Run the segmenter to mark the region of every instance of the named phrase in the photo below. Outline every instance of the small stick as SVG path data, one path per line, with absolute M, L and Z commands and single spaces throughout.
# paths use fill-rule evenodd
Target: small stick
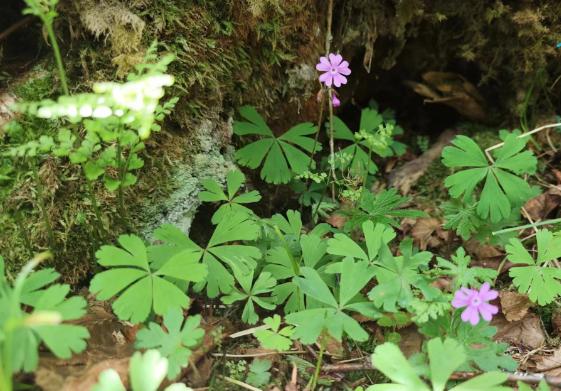
M 234 384 L 251 391 L 263 391 L 262 389 L 254 387 L 248 384 L 226 376 L 220 376 L 222 379 L 232 384 Z
M 527 137 L 531 135 L 539 132 L 545 129 L 553 128 L 561 126 L 561 123 L 557 123 L 553 124 L 548 124 L 534 129 L 528 132 L 522 134 L 517 137 L 520 138 Z M 486 149 L 485 148 L 485 153 L 488 159 L 493 163 L 495 162 L 490 154 L 490 151 L 501 147 L 504 146 L 504 142 L 503 142 L 496 144 Z
M 210 354 L 214 357 L 237 358 L 244 359 L 242 358 L 247 358 L 264 357 L 274 355 L 282 355 L 303 354 L 307 351 L 297 350 L 299 351 L 292 351 L 282 352 L 274 351 L 268 352 L 264 352 L 249 354 L 238 354 L 216 353 Z
M 558 219 L 545 220 L 543 221 L 516 227 L 509 228 L 497 231 L 492 232 L 492 235 L 495 236 L 506 233 L 514 231 L 523 230 L 529 228 L 537 227 L 539 226 L 551 224 L 561 223 L 561 218 L 556 218 Z

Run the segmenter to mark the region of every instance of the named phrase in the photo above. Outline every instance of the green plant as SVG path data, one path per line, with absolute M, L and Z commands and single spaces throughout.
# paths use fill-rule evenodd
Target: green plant
M 395 383 L 371 385 L 366 391 L 397 390 L 442 391 L 446 389 L 452 391 L 486 390 L 491 391 L 509 391 L 510 387 L 500 386 L 507 380 L 507 374 L 499 372 L 489 372 L 452 387 L 446 387 L 452 374 L 465 363 L 467 357 L 463 347 L 456 340 L 449 338 L 443 341 L 439 338 L 434 338 L 427 342 L 427 349 L 428 367 L 415 368 L 405 357 L 396 345 L 392 343 L 385 343 L 377 347 L 372 357 L 372 362 L 375 368 L 379 370 Z M 419 377 L 419 368 L 421 373 L 430 380 L 430 387 Z
M 288 351 L 292 345 L 292 336 L 294 333 L 294 328 L 291 326 L 286 326 L 281 329 L 281 317 L 276 314 L 273 317 L 265 318 L 262 323 L 269 328 L 264 329 L 260 329 L 254 332 L 255 337 L 257 338 L 263 348 L 268 349 L 272 349 L 280 351 Z
M 33 271 L 40 262 L 50 257 L 48 253 L 38 255 L 23 267 L 13 282 L 8 281 L 5 275 L 4 259 L 0 255 L 0 389 L 11 391 L 13 386 L 12 375 L 21 371 L 28 372 L 36 369 L 39 359 L 38 350 L 42 342 L 57 358 L 68 359 L 74 353 L 84 351 L 89 333 L 85 327 L 61 322 L 79 319 L 85 312 L 86 302 L 84 298 L 77 296 L 66 298 L 71 288 L 65 284 L 52 284 L 60 275 L 51 268 Z
M 244 204 L 255 203 L 261 200 L 261 195 L 256 190 L 236 195 L 242 187 L 245 182 L 245 177 L 242 172 L 236 170 L 228 173 L 226 179 L 227 194 L 223 191 L 221 186 L 213 179 L 206 179 L 201 182 L 206 191 L 199 192 L 199 200 L 206 202 L 225 202 L 216 211 L 213 215 L 211 220 L 213 224 L 217 224 L 222 220 L 224 216 L 234 212 L 253 213 L 250 209 L 244 206 Z
M 291 128 L 280 137 L 276 137 L 264 120 L 252 106 L 244 106 L 239 109 L 240 115 L 248 121 L 234 121 L 234 133 L 239 136 L 256 135 L 263 136 L 259 140 L 243 147 L 236 152 L 236 160 L 244 166 L 254 169 L 263 164 L 261 171 L 261 178 L 267 182 L 275 184 L 287 183 L 295 176 L 303 173 L 309 169 L 310 158 L 302 150 L 309 152 L 321 150 L 321 145 L 311 138 L 306 136 L 316 133 L 317 129 L 312 123 L 302 123 Z M 314 167 L 313 161 L 311 167 Z
M 172 308 L 164 315 L 163 322 L 164 327 L 151 321 L 147 328 L 142 329 L 137 333 L 135 347 L 142 349 L 156 349 L 162 356 L 168 360 L 168 367 L 167 376 L 170 381 L 177 378 L 180 373 L 182 368 L 187 366 L 192 352 L 192 348 L 196 347 L 201 341 L 204 335 L 204 330 L 199 327 L 201 320 L 201 315 L 191 316 L 184 320 L 182 311 L 178 308 Z
M 250 384 L 257 387 L 263 386 L 268 384 L 270 380 L 271 376 L 270 370 L 272 365 L 271 361 L 266 360 L 254 359 L 249 368 L 249 372 L 246 381 Z
M 549 265 L 561 257 L 561 235 L 552 233 L 547 230 L 540 230 L 536 233 L 537 251 L 537 256 L 535 259 L 526 249 L 519 239 L 511 239 L 510 244 L 506 246 L 507 256 L 508 260 L 516 265 L 509 270 L 509 274 L 513 279 L 513 284 L 518 288 L 519 292 L 527 294 L 532 301 L 541 305 L 545 305 L 555 300 L 561 293 L 561 270 L 555 265 Z
M 168 371 L 168 360 L 160 355 L 157 350 L 149 350 L 145 353 L 135 352 L 130 361 L 129 368 L 130 387 L 132 391 L 157 391 Z M 100 374 L 98 383 L 92 387 L 92 391 L 127 391 L 121 380 L 118 373 L 113 369 L 107 369 Z M 193 390 L 181 383 L 175 383 L 166 387 L 163 391 L 191 391 Z
M 345 224 L 345 230 L 350 231 L 360 226 L 366 221 L 370 221 L 395 226 L 400 225 L 397 219 L 404 218 L 417 218 L 427 216 L 424 212 L 416 210 L 402 209 L 404 205 L 410 201 L 409 197 L 399 195 L 395 189 L 387 189 L 377 193 L 366 190 L 361 191 L 356 207 L 348 210 L 342 210 L 339 212 L 348 218 Z
M 54 55 L 61 83 L 62 91 L 65 95 L 69 94 L 67 79 L 61 54 L 54 30 L 54 20 L 58 15 L 56 11 L 56 7 L 59 0 L 24 0 L 27 6 L 23 11 L 23 14 L 30 14 L 40 18 L 47 33 Z
M 479 216 L 484 219 L 489 218 L 493 223 L 509 217 L 513 207 L 520 206 L 536 193 L 526 181 L 518 175 L 533 174 L 536 170 L 537 160 L 531 151 L 520 152 L 526 147 L 527 139 L 519 138 L 514 132 L 504 136 L 504 145 L 494 151 L 494 159 L 489 159 L 473 140 L 465 136 L 457 136 L 449 147 L 444 148 L 442 155 L 443 164 L 452 168 L 466 168 L 446 178 L 445 184 L 453 198 L 459 198 L 463 196 L 464 200 L 470 200 L 480 182 L 485 182 L 479 196 L 476 209 Z
M 456 254 L 451 256 L 451 262 L 445 259 L 437 256 L 437 264 L 440 269 L 438 273 L 452 277 L 454 282 L 454 289 L 456 290 L 463 286 L 476 286 L 484 282 L 490 282 L 494 280 L 498 274 L 496 270 L 486 268 L 470 266 L 471 258 L 466 254 L 464 249 L 461 247 L 456 250 Z
M 334 138 L 340 140 L 351 142 L 351 144 L 340 151 L 336 153 L 335 160 L 336 167 L 340 169 L 349 169 L 359 175 L 368 174 L 375 174 L 379 168 L 372 159 L 372 153 L 382 157 L 386 157 L 403 152 L 400 144 L 393 141 L 392 136 L 399 133 L 400 128 L 396 127 L 395 122 L 386 120 L 383 115 L 373 108 L 366 108 L 362 110 L 360 119 L 359 130 L 353 133 L 341 119 L 337 117 L 333 117 Z M 349 159 L 342 158 L 347 155 Z
M 163 226 L 155 232 L 155 237 L 166 243 L 159 247 L 162 251 L 173 252 L 183 251 L 197 261 L 201 261 L 208 269 L 208 277 L 194 286 L 199 291 L 206 287 L 207 297 L 214 298 L 221 293 L 230 293 L 234 286 L 234 277 L 227 267 L 238 267 L 242 273 L 249 273 L 256 265 L 256 260 L 262 256 L 259 249 L 253 246 L 229 243 L 235 242 L 256 240 L 259 234 L 259 225 L 246 213 L 241 212 L 231 214 L 221 220 L 216 227 L 211 237 L 204 247 L 198 245 L 183 234 L 178 228 L 168 225 Z
M 340 341 L 344 333 L 355 341 L 364 341 L 368 339 L 368 334 L 355 319 L 350 316 L 345 312 L 357 312 L 371 318 L 376 318 L 380 315 L 373 304 L 360 295 L 362 288 L 371 280 L 375 273 L 373 268 L 365 261 L 357 261 L 347 258 L 340 263 L 338 272 L 340 279 L 338 293 L 336 297 L 316 270 L 308 267 L 303 267 L 300 272 L 303 277 L 297 277 L 296 280 L 301 290 L 308 298 L 306 309 L 286 315 L 286 321 L 295 326 L 293 338 L 298 339 L 307 344 L 316 343 L 322 332 L 326 331 L 336 339 Z
M 264 309 L 273 310 L 276 306 L 275 301 L 275 297 L 263 297 L 263 295 L 272 293 L 277 281 L 272 277 L 270 273 L 262 271 L 253 282 L 255 270 L 249 272 L 240 270 L 235 264 L 232 264 L 234 275 L 242 290 L 235 288 L 221 299 L 226 304 L 231 304 L 240 301 L 245 301 L 246 303 L 244 307 L 241 320 L 249 324 L 255 324 L 259 319 L 258 314 L 256 313 L 254 304 Z
M 100 300 L 106 300 L 115 296 L 120 295 L 111 305 L 115 313 L 120 319 L 136 323 L 145 321 L 152 312 L 158 315 L 164 315 L 171 309 L 188 308 L 189 300 L 185 293 L 184 287 L 179 287 L 175 280 L 186 282 L 200 282 L 204 281 L 208 273 L 207 265 L 200 263 L 200 256 L 188 249 L 176 253 L 166 252 L 164 248 L 155 246 L 147 247 L 139 237 L 134 235 L 121 235 L 118 240 L 121 247 L 106 245 L 96 252 L 97 262 L 102 266 L 111 268 L 95 275 L 90 284 L 90 290 Z

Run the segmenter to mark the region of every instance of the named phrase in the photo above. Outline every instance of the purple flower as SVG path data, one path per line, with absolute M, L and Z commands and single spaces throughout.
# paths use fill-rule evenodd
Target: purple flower
M 321 57 L 319 62 L 316 66 L 317 71 L 324 72 L 319 78 L 319 81 L 325 84 L 325 86 L 330 87 L 333 85 L 337 87 L 347 83 L 347 78 L 345 77 L 351 74 L 348 61 L 344 61 L 341 55 L 332 53 L 327 57 Z
M 489 304 L 488 301 L 496 299 L 498 296 L 498 292 L 490 289 L 489 283 L 484 283 L 479 290 L 464 288 L 460 288 L 455 294 L 452 304 L 453 308 L 466 308 L 461 315 L 461 319 L 465 322 L 470 322 L 473 326 L 479 323 L 479 314 L 485 321 L 490 321 L 493 315 L 498 312 L 498 307 L 494 305 Z
M 334 93 L 332 99 L 332 104 L 335 108 L 340 106 L 341 103 L 337 96 Z

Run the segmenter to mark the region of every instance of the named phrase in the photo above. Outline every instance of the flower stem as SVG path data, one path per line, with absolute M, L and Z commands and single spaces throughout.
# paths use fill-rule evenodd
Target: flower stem
M 61 83 L 62 90 L 65 95 L 69 95 L 69 91 L 66 74 L 59 46 L 54 32 L 53 25 L 52 21 L 48 21 L 44 20 L 44 24 L 52 47 Z
M 333 101 L 332 103 L 333 92 L 330 87 L 328 91 L 329 95 L 329 135 L 330 157 L 330 169 L 333 180 L 331 187 L 332 199 L 335 200 L 335 184 L 337 181 L 337 177 L 335 171 L 335 152 L 334 141 L 333 118 L 334 117 L 333 110 Z
M 323 361 L 323 357 L 326 346 L 326 339 L 323 335 L 321 336 L 320 337 L 320 349 L 316 364 L 314 374 L 311 380 L 309 389 L 310 391 L 314 391 L 316 387 L 319 377 Z

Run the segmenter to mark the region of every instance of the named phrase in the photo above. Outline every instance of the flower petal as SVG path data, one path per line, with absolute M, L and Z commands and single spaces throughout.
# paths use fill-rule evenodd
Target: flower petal
M 333 53 L 329 54 L 329 58 L 330 62 L 333 67 L 337 67 L 343 60 L 342 56 L 340 54 L 336 54 Z
M 487 303 L 482 303 L 478 308 L 478 310 L 484 320 L 489 321 L 491 320 L 493 315 L 497 313 L 498 313 L 498 307 Z
M 349 75 L 351 74 L 351 70 L 350 70 L 348 61 L 344 61 L 337 67 L 337 71 L 342 74 L 345 75 Z
M 482 301 L 488 301 L 496 299 L 498 296 L 498 292 L 494 290 L 491 290 L 490 287 L 489 283 L 485 282 L 481 287 L 479 291 L 479 296 Z
M 461 319 L 465 322 L 468 322 L 476 326 L 479 321 L 479 316 L 478 311 L 476 307 L 468 306 L 463 312 L 461 315 Z
M 330 71 L 331 70 L 331 66 L 326 60 L 325 62 L 321 62 L 317 64 L 316 65 L 316 70 L 324 72 Z
M 464 291 L 460 290 L 458 290 L 455 294 L 454 298 L 451 303 L 454 308 L 460 308 L 465 307 L 468 305 L 469 301 L 469 297 Z
M 333 77 L 335 86 L 338 87 L 339 87 L 342 85 L 347 83 L 347 80 L 345 76 L 338 74 L 334 74 Z

